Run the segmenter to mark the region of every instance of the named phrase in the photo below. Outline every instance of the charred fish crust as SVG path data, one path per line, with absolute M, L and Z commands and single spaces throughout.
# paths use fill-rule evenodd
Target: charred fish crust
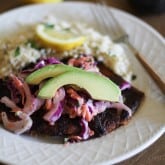
M 80 123 L 80 117 L 76 117 L 72 118 L 67 114 L 62 114 L 60 118 L 53 124 L 55 125 L 50 125 L 50 123 L 44 120 L 43 117 L 47 112 L 48 111 L 43 108 L 45 107 L 41 107 L 38 111 L 34 112 L 31 116 L 31 118 L 33 122 L 31 129 L 24 133 L 32 135 L 57 136 L 59 136 L 65 138 L 73 136 L 77 136 L 81 134 L 82 130 L 82 127 Z M 94 138 L 102 136 L 114 130 L 120 126 L 123 125 L 127 124 L 130 119 L 130 117 L 127 111 L 121 111 L 121 113 L 118 113 L 117 109 L 113 108 L 107 108 L 106 110 L 100 113 L 93 117 L 93 119 L 88 123 L 89 129 L 93 131 L 95 133 L 87 139 Z M 124 102 L 131 110 L 133 115 L 136 112 L 144 98 L 144 93 L 135 88 L 131 86 L 129 89 L 122 90 L 122 94 Z M 117 75 L 111 70 L 108 68 L 102 63 L 98 63 L 98 67 L 99 67 L 101 73 L 108 77 L 118 85 L 120 86 L 121 84 L 125 82 L 125 80 L 121 77 Z M 6 79 L 0 79 L 0 99 L 4 96 L 8 96 L 10 99 L 10 91 L 8 88 Z M 0 113 L 2 112 L 6 112 L 8 117 L 13 120 L 17 120 L 17 119 L 12 111 L 11 113 L 11 109 L 6 107 L 4 104 L 0 103 Z M 67 63 L 68 58 L 65 62 Z
M 107 110 L 101 113 L 94 117 L 94 119 L 89 123 L 89 127 L 95 132 L 94 137 L 98 137 L 106 134 L 110 132 L 116 128 L 119 127 L 120 123 L 120 117 L 117 113 L 115 109 L 107 109 Z

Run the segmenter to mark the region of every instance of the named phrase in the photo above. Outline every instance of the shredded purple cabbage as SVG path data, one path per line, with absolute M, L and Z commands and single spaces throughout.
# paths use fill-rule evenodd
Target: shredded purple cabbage
M 59 104 L 56 111 L 50 119 L 50 121 L 54 123 L 55 122 L 61 117 L 63 110 L 61 103 L 59 103 Z
M 123 82 L 120 86 L 121 91 L 131 88 L 131 84 L 129 82 L 125 81 L 126 82 Z
M 34 71 L 43 67 L 47 65 L 56 64 L 60 64 L 61 62 L 57 59 L 54 57 L 49 57 L 47 58 L 43 58 L 38 61 L 34 67 L 35 68 L 30 69 L 26 69 L 21 72 L 25 73 L 29 73 L 34 72 Z
M 50 123 L 51 125 L 55 125 L 53 124 L 61 117 L 63 110 L 61 103 L 57 103 L 59 104 L 55 107 L 57 109 L 55 109 L 51 112 L 50 110 L 49 112 L 45 114 L 44 119 Z M 53 111 L 55 113 L 52 113 Z
M 80 123 L 82 130 L 80 134 L 80 138 L 81 136 L 83 140 L 88 139 L 90 135 L 89 136 L 89 131 L 88 122 L 82 118 L 80 121 Z

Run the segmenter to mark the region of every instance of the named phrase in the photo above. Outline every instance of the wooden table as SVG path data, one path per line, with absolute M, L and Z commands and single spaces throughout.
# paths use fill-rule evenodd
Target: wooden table
M 153 144 L 151 146 L 135 156 L 118 164 L 119 165 L 165 165 L 165 135 L 164 135 L 161 137 Z M 138 17 L 155 28 L 162 36 L 165 36 L 165 13 L 159 14 L 143 14 L 135 10 L 130 4 L 127 0 L 107 0 L 108 5 L 121 9 L 130 13 Z M 0 0 L 0 12 L 4 12 L 7 10 L 20 6 L 25 5 L 20 2 L 23 0 Z M 92 0 L 85 0 L 87 1 L 91 1 L 92 3 Z

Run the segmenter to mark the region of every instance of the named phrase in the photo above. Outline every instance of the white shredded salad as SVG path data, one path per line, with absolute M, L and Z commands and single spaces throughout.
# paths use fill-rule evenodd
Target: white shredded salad
M 76 34 L 80 34 L 86 36 L 86 40 L 83 45 L 74 49 L 68 51 L 58 52 L 50 48 L 46 48 L 38 49 L 34 45 L 39 43 L 33 43 L 29 40 L 35 40 L 35 31 L 33 28 L 25 33 L 16 36 L 7 40 L 0 41 L 0 78 L 8 75 L 13 72 L 17 72 L 20 68 L 24 67 L 29 63 L 33 62 L 34 63 L 40 58 L 49 55 L 54 56 L 58 58 L 62 58 L 68 56 L 78 56 L 79 54 L 94 55 L 98 60 L 103 61 L 105 65 L 111 69 L 116 73 L 121 76 L 127 81 L 131 81 L 132 72 L 131 69 L 130 62 L 124 49 L 120 44 L 113 43 L 109 36 L 103 35 L 97 31 L 93 28 L 89 27 L 85 24 L 72 22 L 60 21 L 50 15 L 49 17 L 44 20 L 43 19 L 43 23 L 53 24 L 57 30 L 63 28 L 71 31 Z

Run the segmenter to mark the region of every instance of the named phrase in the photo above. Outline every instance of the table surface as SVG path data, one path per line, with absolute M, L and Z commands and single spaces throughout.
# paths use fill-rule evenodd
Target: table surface
M 145 164 L 152 165 L 164 165 L 165 163 L 165 135 L 161 136 L 156 142 L 146 149 L 140 153 L 131 158 L 124 161 L 120 163 L 117 164 L 120 165 L 147 165 Z M 165 13 L 142 13 L 134 9 L 128 1 L 129 0 L 107 0 L 107 4 L 110 6 L 118 8 L 123 10 L 136 16 L 141 19 L 145 22 L 152 26 L 154 28 L 163 36 L 165 36 Z M 25 4 L 22 4 L 21 0 L 0 0 L 0 13 L 4 12 L 13 8 L 24 5 Z M 92 0 L 85 0 L 88 1 L 92 2 Z

